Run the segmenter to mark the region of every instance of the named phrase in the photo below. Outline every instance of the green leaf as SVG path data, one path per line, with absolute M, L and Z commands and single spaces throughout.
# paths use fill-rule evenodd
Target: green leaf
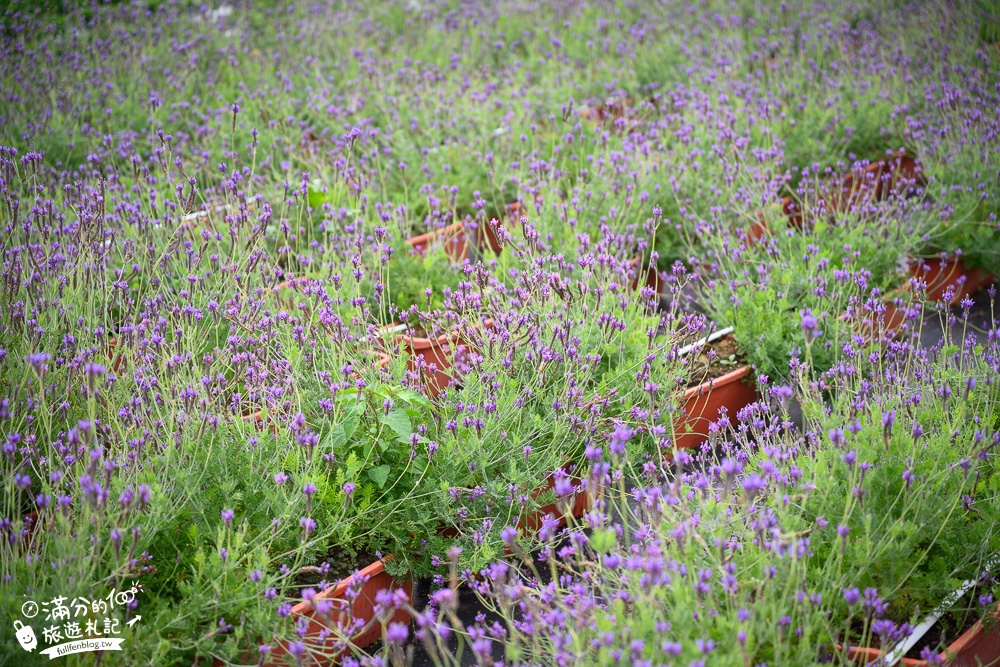
M 594 530 L 590 537 L 590 544 L 596 553 L 607 553 L 615 546 L 616 540 L 616 536 L 614 531 L 609 529 L 602 529 L 600 530 Z
M 432 407 L 432 403 L 424 396 L 412 390 L 406 389 L 402 389 L 395 393 L 398 398 L 410 404 L 429 409 Z
M 339 392 L 338 391 L 336 398 L 334 399 L 336 403 L 340 403 L 348 401 L 356 401 L 357 399 L 358 389 L 352 387 Z
M 372 481 L 376 483 L 380 490 L 382 489 L 387 481 L 390 470 L 390 465 L 384 464 L 370 469 L 367 472 Z
M 347 439 L 343 424 L 336 424 L 333 428 L 329 434 L 328 434 L 324 444 L 324 449 L 339 451 L 343 448 L 346 443 Z
M 380 422 L 393 431 L 397 436 L 400 442 L 408 444 L 410 436 L 412 433 L 412 425 L 409 417 L 404 409 L 400 407 L 394 407 L 388 415 L 380 417 Z
M 352 438 L 357 430 L 360 420 L 366 408 L 365 403 L 355 403 L 345 412 L 341 426 L 343 427 L 345 438 L 348 439 Z
M 312 186 L 308 186 L 308 203 L 311 208 L 318 209 L 328 200 L 325 194 L 316 190 Z

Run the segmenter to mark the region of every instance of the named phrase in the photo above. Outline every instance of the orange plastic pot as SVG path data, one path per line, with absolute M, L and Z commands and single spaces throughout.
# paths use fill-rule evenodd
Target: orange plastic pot
M 291 608 L 290 618 L 295 622 L 299 616 L 308 619 L 308 629 L 301 641 L 308 646 L 319 648 L 326 644 L 331 649 L 336 640 L 334 633 L 321 642 L 320 635 L 329 628 L 346 627 L 358 620 L 368 623 L 375 618 L 375 608 L 376 596 L 382 591 L 402 589 L 411 601 L 413 593 L 413 579 L 395 580 L 385 570 L 383 560 L 379 560 L 362 569 L 356 574 L 342 580 L 335 585 L 316 595 L 316 600 L 327 600 L 333 602 L 333 610 L 327 619 L 317 614 L 313 603 L 304 600 Z M 353 644 L 359 648 L 365 648 L 381 638 L 382 629 L 379 623 L 352 637 Z M 275 660 L 288 655 L 287 647 L 280 645 L 270 651 L 267 664 L 285 664 L 285 660 Z M 358 596 L 352 601 L 348 601 L 346 594 L 353 577 L 361 577 L 364 583 Z M 404 610 L 396 610 L 388 622 L 409 623 L 411 619 L 410 614 Z M 344 655 L 339 655 L 330 660 L 308 660 L 305 664 L 327 664 L 338 660 Z
M 876 201 L 881 201 L 893 194 L 904 195 L 907 187 L 926 185 L 921 163 L 904 151 L 895 153 L 890 159 L 877 161 L 844 176 L 839 185 L 828 197 L 829 208 L 835 212 L 847 212 L 852 208 Z
M 945 665 L 953 667 L 976 667 L 1000 663 L 1000 605 L 997 606 L 989 623 L 985 624 L 978 620 L 972 627 L 957 638 L 940 656 Z M 867 664 L 876 661 L 884 655 L 880 650 L 862 647 L 850 647 L 848 657 L 854 661 Z M 928 661 L 904 657 L 897 663 L 909 667 L 927 667 Z
M 491 222 L 479 225 L 478 244 L 481 249 L 488 249 L 495 253 L 499 254 L 502 250 L 503 245 L 497 232 L 497 227 L 503 227 L 506 231 L 511 232 L 516 229 L 520 228 L 520 219 L 524 212 L 524 208 L 520 202 L 515 202 L 505 205 L 505 220 L 497 220 L 495 225 Z
M 405 244 L 423 257 L 426 253 L 428 248 L 435 242 L 440 242 L 444 244 L 446 254 L 452 261 L 460 262 L 470 257 L 470 244 L 464 228 L 464 222 L 457 222 L 440 229 L 416 236 L 406 240 Z
M 637 257 L 629 260 L 628 264 L 629 274 L 635 276 L 631 278 L 630 286 L 632 290 L 638 290 L 643 286 L 651 287 L 657 295 L 663 293 L 664 284 L 655 268 L 648 265 L 643 265 L 643 257 Z
M 710 424 L 718 419 L 721 409 L 725 408 L 730 418 L 735 419 L 737 412 L 748 405 L 758 400 L 759 396 L 756 385 L 746 380 L 750 374 L 750 366 L 743 366 L 723 376 L 710 380 L 698 386 L 687 389 L 682 398 L 682 414 L 675 423 L 677 448 L 695 448 L 701 446 L 708 438 Z
M 518 524 L 525 532 L 536 533 L 541 528 L 544 517 L 550 514 L 558 519 L 560 527 L 566 522 L 563 506 L 558 501 L 544 506 L 535 512 L 524 515 L 519 519 Z M 569 511 L 571 515 L 577 518 L 581 517 L 590 509 L 590 498 L 588 492 L 576 492 L 573 497 Z M 532 492 L 532 498 L 536 498 L 543 493 L 552 489 L 555 484 L 555 475 L 550 475 L 547 480 L 546 485 Z M 574 481 L 579 481 L 579 476 L 571 475 Z M 568 470 L 570 466 L 565 466 L 563 470 Z
M 926 289 L 927 299 L 931 301 L 940 301 L 944 299 L 944 294 L 950 287 L 954 289 L 954 294 L 949 303 L 953 305 L 958 304 L 961 300 L 993 282 L 995 275 L 983 269 L 969 269 L 958 257 L 951 257 L 943 261 L 939 259 L 923 260 L 918 260 L 911 270 L 912 276 L 926 283 Z
M 124 350 L 118 347 L 118 338 L 112 337 L 108 340 L 106 352 L 111 370 L 115 373 L 119 373 L 123 357 Z

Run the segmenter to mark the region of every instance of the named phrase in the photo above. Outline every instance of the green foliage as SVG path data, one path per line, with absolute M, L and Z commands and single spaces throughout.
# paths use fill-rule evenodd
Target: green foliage
M 741 351 L 758 373 L 773 377 L 789 377 L 789 360 L 807 363 L 818 372 L 833 366 L 858 330 L 856 322 L 843 319 L 850 307 L 878 320 L 873 308 L 880 298 L 887 298 L 907 278 L 900 270 L 902 260 L 921 246 L 925 231 L 931 227 L 926 215 L 915 210 L 912 214 L 897 211 L 866 217 L 856 214 L 811 221 L 803 230 L 787 227 L 783 216 L 765 218 L 775 231 L 754 242 L 746 240 L 740 253 L 711 252 L 708 256 L 720 258 L 703 290 L 709 310 L 716 322 L 733 325 Z M 819 320 L 814 331 L 805 331 L 801 323 L 806 310 Z M 714 242 L 716 249 L 736 240 L 724 234 Z
M 463 278 L 461 268 L 449 255 L 449 236 L 431 241 L 425 252 L 417 252 L 405 245 L 401 251 L 395 252 L 383 269 L 384 273 L 377 278 L 384 284 L 385 296 L 379 304 L 378 318 L 381 323 L 389 324 L 399 320 L 399 314 L 414 310 L 429 312 L 443 309 L 450 294 L 459 291 Z

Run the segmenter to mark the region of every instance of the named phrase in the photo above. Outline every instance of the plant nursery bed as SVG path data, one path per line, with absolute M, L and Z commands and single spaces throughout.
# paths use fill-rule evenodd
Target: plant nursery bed
M 812 665 L 829 653 L 831 663 L 1000 665 L 1000 577 L 982 578 L 984 554 L 1000 554 L 1000 402 L 994 281 L 1000 272 L 996 165 L 1000 0 L 913 1 L 890 13 L 864 3 L 814 2 L 754 13 L 743 3 L 586 3 L 314 2 L 9 2 L 0 42 L 0 190 L 0 462 L 6 482 L 0 514 L 1 656 L 81 654 L 71 664 L 264 665 L 411 664 L 418 644 L 433 664 L 585 664 Z M 417 602 L 414 579 L 449 585 Z M 483 604 L 457 610 L 457 590 Z
M 849 655 L 853 660 L 868 663 L 884 657 L 891 662 L 897 658 L 899 664 L 915 667 L 922 667 L 930 664 L 924 657 L 926 649 L 933 651 L 940 646 L 948 645 L 938 656 L 942 664 L 966 666 L 974 666 L 996 664 L 1000 659 L 1000 604 L 980 618 L 979 595 L 989 588 L 982 577 L 974 582 L 968 581 L 944 600 L 939 607 L 914 629 L 912 633 L 888 653 L 874 648 L 852 647 Z M 864 628 L 858 627 L 856 631 L 861 632 Z
M 719 419 L 720 411 L 724 409 L 729 419 L 734 420 L 739 410 L 758 400 L 759 396 L 756 386 L 751 380 L 750 367 L 740 362 L 735 340 L 729 334 L 707 341 L 700 346 L 701 350 L 692 365 L 691 381 L 682 398 L 681 406 L 682 415 L 675 424 L 678 434 L 676 448 L 693 448 L 701 446 L 708 438 L 711 424 Z
M 977 621 L 963 631 L 957 629 L 966 625 L 955 623 L 954 628 L 962 633 L 939 655 L 942 664 L 957 667 L 978 667 L 997 664 L 1000 659 L 1000 607 L 985 622 Z M 849 657 L 856 662 L 868 664 L 884 658 L 884 652 L 875 648 L 851 647 Z M 909 652 L 896 663 L 910 667 L 928 667 L 929 662 L 920 658 L 920 648 Z M 921 648 L 927 644 L 922 642 Z
M 343 546 L 335 545 L 329 550 L 325 556 L 312 565 L 305 566 L 299 569 L 296 574 L 296 585 L 303 587 L 314 587 L 325 581 L 339 581 L 345 579 L 370 564 L 378 560 L 377 556 L 366 551 L 352 552 Z
M 956 305 L 969 296 L 993 282 L 996 276 L 985 269 L 968 267 L 959 257 L 952 256 L 946 259 L 935 258 L 929 259 L 917 259 L 911 267 L 911 275 L 927 284 L 925 288 L 928 301 L 943 301 L 946 293 L 950 290 L 954 293 L 949 301 L 949 305 Z
M 306 656 L 296 656 L 296 665 L 338 665 L 343 657 L 350 654 L 352 650 L 337 646 L 337 630 L 355 625 L 362 628 L 349 639 L 356 649 L 370 648 L 382 639 L 382 629 L 380 624 L 369 625 L 375 617 L 376 598 L 381 592 L 401 589 L 410 600 L 413 594 L 413 582 L 410 578 L 395 580 L 384 569 L 384 559 L 374 559 L 361 569 L 357 569 L 322 592 L 317 593 L 313 601 L 302 601 L 291 607 L 290 618 L 300 617 L 308 619 L 307 631 L 300 641 L 307 647 Z M 246 660 L 258 665 L 278 666 L 288 664 L 290 654 L 288 645 L 273 645 L 266 658 L 247 655 Z M 364 563 L 362 553 L 352 557 L 348 551 L 335 550 L 335 554 L 324 561 L 335 560 L 338 569 Z M 406 610 L 396 610 L 388 622 L 408 624 L 412 618 Z M 224 663 L 217 659 L 212 662 L 215 667 L 223 667 Z M 316 609 L 329 605 L 322 613 Z

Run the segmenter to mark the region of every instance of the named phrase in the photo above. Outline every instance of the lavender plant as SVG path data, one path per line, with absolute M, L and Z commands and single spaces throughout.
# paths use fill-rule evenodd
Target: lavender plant
M 0 7 L 0 420 L 4 440 L 1 526 L 4 608 L 12 617 L 27 594 L 87 596 L 136 578 L 150 594 L 127 613 L 145 622 L 127 631 L 130 661 L 169 663 L 328 659 L 350 645 L 348 626 L 317 642 L 288 611 L 358 563 L 329 564 L 332 552 L 365 558 L 393 552 L 388 568 L 469 581 L 507 617 L 507 628 L 459 626 L 448 588 L 418 620 L 422 639 L 445 660 L 434 633 L 462 633 L 485 664 L 490 636 L 507 640 L 509 661 L 762 662 L 781 664 L 847 659 L 837 644 L 889 645 L 955 582 L 973 576 L 994 547 L 995 341 L 962 340 L 925 355 L 915 348 L 925 310 L 902 270 L 908 256 L 955 253 L 988 270 L 996 253 L 995 17 L 981 2 L 903 3 L 896 12 L 850 3 L 795 2 L 763 14 L 747 3 L 539 3 L 532 5 L 407 2 L 331 4 L 159 2 L 45 6 L 16 0 Z M 681 344 L 728 323 L 774 402 L 719 419 L 708 453 L 676 452 L 678 397 L 693 375 Z M 924 175 L 884 200 L 831 198 L 843 176 L 903 146 L 919 156 Z M 435 247 L 423 258 L 404 253 L 405 238 L 461 221 L 471 243 L 517 200 L 517 224 L 505 221 L 500 255 L 460 262 Z M 454 338 L 452 386 L 433 399 L 418 365 L 381 326 L 398 319 L 410 330 Z M 389 660 L 405 632 L 387 620 L 403 601 L 378 601 Z M 882 322 L 889 295 L 904 316 L 903 341 L 892 344 Z M 803 405 L 805 427 L 794 430 L 779 404 L 791 395 Z M 585 496 L 594 509 L 565 534 L 556 530 Z M 642 284 L 645 263 L 658 268 L 664 300 Z M 774 210 L 786 194 L 799 206 L 798 223 Z M 715 323 L 689 311 L 696 295 Z M 0 652 L 20 651 L 4 629 Z M 541 569 L 525 557 L 541 548 Z
M 741 427 L 717 431 L 712 449 L 675 456 L 669 475 L 650 474 L 633 489 L 619 483 L 629 465 L 628 433 L 617 428 L 593 447 L 585 483 L 564 485 L 559 494 L 587 493 L 596 503 L 593 510 L 561 532 L 553 515 L 545 521 L 537 560 L 522 547 L 524 537 L 511 525 L 502 532 L 514 557 L 486 568 L 470 585 L 500 621 L 465 627 L 455 614 L 456 591 L 445 587 L 418 618 L 417 637 L 440 664 L 449 664 L 452 655 L 442 640 L 457 631 L 480 662 L 491 662 L 493 641 L 501 641 L 506 663 L 670 664 L 851 663 L 848 646 L 892 647 L 960 581 L 979 576 L 998 545 L 995 460 L 996 429 L 995 330 L 985 344 L 941 348 L 929 354 L 911 345 L 883 347 L 877 370 L 837 369 L 813 375 L 799 368 L 796 387 L 774 384 L 769 400 L 747 407 Z M 784 408 L 797 393 L 807 414 L 802 430 L 793 427 Z M 937 659 L 933 644 L 922 654 Z

